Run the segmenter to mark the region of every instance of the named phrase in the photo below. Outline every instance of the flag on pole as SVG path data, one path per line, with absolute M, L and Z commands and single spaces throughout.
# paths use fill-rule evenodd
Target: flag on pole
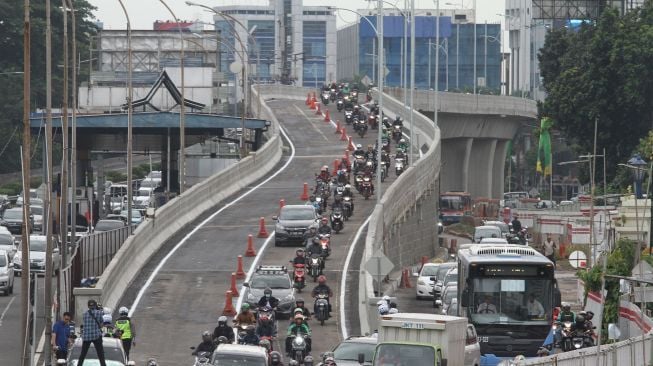
M 539 173 L 545 175 L 543 176 L 551 175 L 552 171 L 551 139 L 550 134 L 550 130 L 554 122 L 549 117 L 544 117 L 541 121 L 539 142 L 538 151 L 536 170 Z

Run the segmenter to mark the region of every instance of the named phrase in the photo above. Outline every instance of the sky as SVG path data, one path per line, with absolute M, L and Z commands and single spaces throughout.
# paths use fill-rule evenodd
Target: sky
M 169 20 L 173 18 L 159 0 L 123 0 L 132 24 L 132 29 L 152 29 L 155 20 Z M 105 29 L 126 29 L 126 24 L 123 12 L 117 0 L 87 0 L 98 9 L 95 12 L 95 17 L 104 23 Z M 212 22 L 212 14 L 200 8 L 187 6 L 184 0 L 164 0 L 180 20 L 200 20 L 206 22 Z M 498 23 L 504 19 L 496 13 L 504 14 L 505 0 L 477 0 L 477 22 Z M 375 0 L 372 5 L 369 1 L 361 0 L 304 0 L 304 5 L 323 5 L 345 8 L 353 10 L 364 9 L 377 6 Z M 210 6 L 242 4 L 246 3 L 250 5 L 264 5 L 270 3 L 266 0 L 222 0 L 218 1 L 212 0 L 193 0 L 199 3 Z M 474 0 L 443 0 L 439 2 L 441 8 L 461 8 L 472 9 Z M 340 11 L 338 15 L 337 24 L 338 28 L 345 26 L 350 23 L 355 22 L 356 15 L 350 12 Z M 435 0 L 416 0 L 415 8 L 435 8 Z M 403 8 L 404 0 L 388 0 L 401 8 Z M 386 5 L 387 9 L 392 6 Z M 447 5 L 449 3 L 456 5 Z

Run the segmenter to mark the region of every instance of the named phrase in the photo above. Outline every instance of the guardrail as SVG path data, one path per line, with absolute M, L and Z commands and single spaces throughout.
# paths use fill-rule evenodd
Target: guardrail
M 281 158 L 283 144 L 277 119 L 262 97 L 292 98 L 304 100 L 308 89 L 276 85 L 252 86 L 251 110 L 255 112 L 260 110 L 259 118 L 271 121 L 271 125 L 268 131 L 268 140 L 260 149 L 233 165 L 197 184 L 156 211 L 156 216 L 152 219 L 146 219 L 125 242 L 105 270 L 95 288 L 74 288 L 76 309 L 83 309 L 87 300 L 91 298 L 100 299 L 104 306 L 115 308 L 124 293 L 143 267 L 170 237 L 199 217 L 203 213 L 215 206 L 223 200 L 267 174 Z
M 422 134 L 427 140 L 429 147 L 426 153 L 393 182 L 385 191 L 383 196 L 375 208 L 370 218 L 365 244 L 365 250 L 361 260 L 360 269 L 369 259 L 375 250 L 384 248 L 390 226 L 399 220 L 411 210 L 424 195 L 434 194 L 440 171 L 440 158 L 441 154 L 440 131 L 433 121 L 415 110 L 413 118 L 415 126 L 410 126 L 410 111 L 399 101 L 384 93 L 384 112 L 392 112 L 401 116 L 404 121 L 404 125 Z M 359 279 L 359 290 L 365 293 L 359 293 L 359 299 L 364 299 L 359 306 L 359 313 L 361 332 L 366 333 L 376 329 L 377 316 L 376 312 L 368 312 L 368 300 L 375 297 L 372 277 L 366 271 Z M 377 91 L 375 89 L 373 93 L 376 98 Z
M 79 286 L 79 282 L 82 278 L 94 276 L 100 276 L 108 265 L 115 254 L 120 248 L 129 236 L 129 229 L 126 225 L 125 227 L 117 229 L 101 232 L 97 232 L 80 237 L 75 244 L 77 249 L 73 255 L 72 262 L 72 273 L 76 276 L 73 280 L 73 286 Z
M 515 365 L 535 365 L 578 366 L 601 365 L 650 365 L 653 358 L 652 352 L 653 336 L 649 334 L 642 338 L 641 336 L 610 344 L 602 345 L 597 357 L 597 347 L 587 348 L 558 354 L 545 357 L 529 359 L 524 361 L 515 362 Z

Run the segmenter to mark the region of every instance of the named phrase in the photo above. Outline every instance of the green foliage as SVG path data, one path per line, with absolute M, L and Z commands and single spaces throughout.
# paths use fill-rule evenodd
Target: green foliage
M 609 254 L 606 269 L 606 274 L 624 276 L 629 276 L 634 265 L 635 251 L 636 243 L 628 239 L 620 239 L 617 243 L 615 250 Z M 605 278 L 605 288 L 607 292 L 603 317 L 603 325 L 616 322 L 618 317 L 619 297 L 619 279 Z M 585 293 L 590 292 L 599 291 L 601 287 L 601 281 L 603 274 L 602 262 L 587 271 L 581 270 L 577 272 L 578 277 L 582 279 L 585 283 Z
M 653 114 L 653 70 L 650 66 L 653 62 L 653 2 L 648 1 L 643 7 L 620 17 L 616 9 L 606 9 L 595 25 L 585 24 L 577 31 L 566 29 L 554 30 L 548 33 L 543 49 L 538 54 L 543 84 L 548 94 L 540 112 L 555 119 L 558 127 L 577 147 L 578 154 L 593 151 L 593 132 L 594 120 L 598 119 L 598 149 L 606 148 L 608 176 L 610 180 L 615 177 L 617 164 L 625 162 L 629 158 L 633 148 L 650 128 L 650 121 Z
M 1 186 L 0 187 L 0 194 L 3 194 L 11 196 L 17 195 L 21 192 L 22 188 L 21 183 L 17 182 L 13 182 L 15 183 L 8 183 Z
M 0 130 L 0 147 L 7 146 L 0 160 L 0 173 L 20 171 L 20 148 L 22 136 L 23 74 L 2 74 L 0 78 Z M 0 1 L 0 13 L 2 17 L 0 24 L 0 73 L 23 71 L 23 22 L 24 16 L 22 3 L 14 1 Z M 30 86 L 31 96 L 30 103 L 31 111 L 45 107 L 46 84 L 45 49 L 45 2 L 31 2 L 31 81 Z M 63 63 L 63 14 L 60 8 L 61 3 L 53 3 L 51 12 L 52 34 L 52 108 L 61 108 L 63 95 L 63 69 L 56 66 Z M 76 22 L 77 51 L 81 55 L 88 55 L 89 38 L 97 32 L 92 21 L 92 12 L 95 8 L 85 0 L 75 0 Z M 39 147 L 35 146 L 36 136 L 32 137 L 33 154 L 32 165 L 36 167 L 40 166 L 42 154 L 38 152 Z M 81 69 L 78 81 L 86 79 L 89 70 Z M 69 42 L 72 40 L 71 22 L 69 18 L 68 27 Z M 70 52 L 71 59 L 77 59 Z
M 107 171 L 105 175 L 107 180 L 115 183 L 119 182 L 123 182 L 127 180 L 127 176 L 126 173 L 121 172 L 117 171 Z

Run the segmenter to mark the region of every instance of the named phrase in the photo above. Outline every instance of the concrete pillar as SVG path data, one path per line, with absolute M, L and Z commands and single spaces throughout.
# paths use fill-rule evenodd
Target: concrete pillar
M 496 139 L 475 139 L 471 150 L 471 154 L 468 169 L 468 188 L 467 192 L 471 194 L 473 198 L 482 197 L 491 197 L 492 180 L 494 157 L 494 152 L 496 145 Z
M 466 171 L 464 167 L 466 161 L 468 162 L 465 157 L 469 155 L 467 150 L 471 150 L 471 139 L 463 138 L 457 138 L 453 139 L 447 139 L 441 140 L 441 181 L 440 192 L 444 192 L 457 190 L 458 191 L 465 190 L 466 175 Z
M 170 145 L 170 177 L 171 183 L 168 187 L 167 177 L 168 179 L 168 151 L 167 138 L 162 138 L 161 152 L 162 150 L 161 159 L 161 184 L 163 188 L 169 187 L 169 192 L 179 192 L 179 172 L 178 168 L 179 148 L 179 136 L 171 138 Z
M 470 174 L 469 175 L 470 162 L 470 158 L 471 158 L 474 139 L 472 138 L 466 138 L 465 145 L 465 152 L 463 157 L 462 174 L 463 191 L 470 192 L 470 184 L 469 180 Z
M 508 148 L 509 140 L 497 140 L 495 153 L 494 155 L 495 159 L 494 162 L 492 192 L 492 198 L 496 198 L 500 199 L 503 198 L 504 189 L 505 185 L 505 164 L 507 156 L 506 156 Z

